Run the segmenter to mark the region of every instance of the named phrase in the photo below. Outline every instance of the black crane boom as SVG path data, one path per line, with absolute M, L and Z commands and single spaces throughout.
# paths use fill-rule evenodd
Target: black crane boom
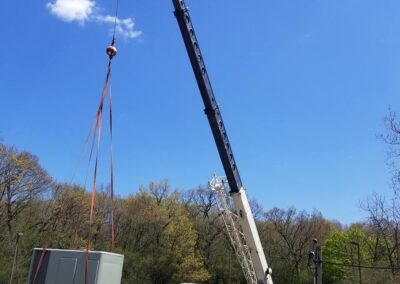
M 172 0 L 174 5 L 175 10 L 174 13 L 176 17 L 191 63 L 198 85 L 205 106 L 205 110 L 214 138 L 224 169 L 230 188 L 231 193 L 239 192 L 242 187 L 242 183 L 232 150 L 219 108 L 214 95 L 210 80 L 209 79 L 206 68 L 190 17 L 188 10 L 183 0 Z

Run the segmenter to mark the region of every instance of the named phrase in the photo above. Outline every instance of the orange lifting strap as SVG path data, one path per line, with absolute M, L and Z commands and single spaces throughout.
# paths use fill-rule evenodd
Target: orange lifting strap
M 117 50 L 115 47 L 115 38 L 113 38 L 111 45 L 107 47 L 106 52 L 109 57 L 105 83 L 104 85 L 100 102 L 96 115 L 94 124 L 95 126 L 93 130 L 93 125 L 88 136 L 92 135 L 91 152 L 90 150 L 89 165 L 92 155 L 95 141 L 97 136 L 97 144 L 93 178 L 91 197 L 91 202 L 89 220 L 89 231 L 86 245 L 85 268 L 85 283 L 88 284 L 88 268 L 89 254 L 91 239 L 91 229 L 93 221 L 94 206 L 96 189 L 96 185 L 98 161 L 98 157 L 100 142 L 102 125 L 104 101 L 107 93 L 107 89 L 111 72 L 111 66 L 113 57 L 117 54 Z M 110 85 L 109 97 L 110 141 L 110 186 L 112 203 L 111 216 L 111 251 L 113 252 L 115 248 L 114 218 L 114 177 L 113 162 L 112 139 L 112 90 Z

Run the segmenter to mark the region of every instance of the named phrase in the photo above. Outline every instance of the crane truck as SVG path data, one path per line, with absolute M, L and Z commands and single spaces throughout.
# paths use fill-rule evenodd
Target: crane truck
M 209 183 L 210 187 L 218 193 L 219 206 L 221 210 L 225 225 L 231 242 L 246 279 L 249 284 L 273 284 L 271 275 L 272 271 L 267 263 L 256 226 L 255 222 L 239 173 L 238 169 L 223 121 L 221 113 L 214 95 L 212 87 L 191 19 L 189 12 L 184 0 L 172 0 L 174 7 L 174 11 L 193 70 L 200 92 L 205 108 L 204 110 L 208 120 L 218 151 L 226 175 L 226 179 L 215 176 Z

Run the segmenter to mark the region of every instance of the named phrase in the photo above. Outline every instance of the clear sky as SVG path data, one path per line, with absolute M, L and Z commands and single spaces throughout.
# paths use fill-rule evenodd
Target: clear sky
M 374 192 L 390 194 L 389 171 L 385 163 L 387 147 L 375 137 L 385 131 L 383 119 L 389 108 L 400 110 L 400 1 L 347 0 L 245 1 L 187 0 L 192 18 L 217 99 L 221 109 L 241 175 L 250 196 L 258 200 L 266 210 L 274 207 L 287 208 L 291 206 L 309 211 L 317 208 L 326 218 L 348 223 L 365 220 L 365 216 L 358 205 Z M 81 148 L 95 113 L 105 75 L 107 60 L 104 49 L 110 42 L 110 29 L 116 2 L 101 0 L 4 0 L 0 11 L 2 44 L 0 67 L 1 84 L 0 136 L 5 143 L 36 154 L 44 168 L 61 183 L 70 181 L 79 158 Z M 173 12 L 172 1 L 120 0 L 117 46 L 119 53 L 113 64 L 114 149 L 117 193 L 124 196 L 137 191 L 140 185 L 168 178 L 173 188 L 188 189 L 206 184 L 214 172 L 222 175 L 223 171 L 203 109 L 202 103 Z M 108 183 L 108 136 L 104 134 L 99 183 Z M 75 182 L 83 182 L 86 161 L 79 169 Z

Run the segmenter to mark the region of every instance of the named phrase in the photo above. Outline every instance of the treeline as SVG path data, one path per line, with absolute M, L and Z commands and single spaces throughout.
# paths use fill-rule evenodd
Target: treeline
M 246 283 L 227 237 L 216 205 L 216 201 L 212 191 L 206 188 L 187 190 L 172 190 L 166 180 L 158 183 L 151 182 L 147 187 L 141 187 L 138 192 L 127 197 L 120 197 L 115 200 L 115 224 L 116 252 L 124 254 L 123 283 L 178 283 L 185 282 L 208 283 Z M 276 208 L 266 211 L 254 200 L 251 204 L 268 262 L 272 268 L 274 283 L 312 283 L 314 264 L 309 258 L 310 252 L 315 250 L 314 238 L 322 246 L 323 264 L 323 283 L 360 283 L 360 273 L 363 283 L 400 283 L 399 273 L 400 261 L 400 216 L 398 195 L 387 200 L 379 196 L 370 197 L 363 205 L 367 217 L 366 221 L 348 226 L 325 219 L 319 211 L 309 213 L 291 208 L 287 210 Z M 0 143 L 0 283 L 9 283 L 13 263 L 16 258 L 13 283 L 26 283 L 33 248 L 40 247 L 46 242 L 50 248 L 75 249 L 84 249 L 89 230 L 91 230 L 91 249 L 109 251 L 111 247 L 111 212 L 112 204 L 107 187 L 100 188 L 96 194 L 94 223 L 89 227 L 90 194 L 80 186 L 56 183 L 39 164 L 37 157 L 29 153 Z M 19 236 L 17 256 L 15 252 L 18 233 L 24 233 Z

